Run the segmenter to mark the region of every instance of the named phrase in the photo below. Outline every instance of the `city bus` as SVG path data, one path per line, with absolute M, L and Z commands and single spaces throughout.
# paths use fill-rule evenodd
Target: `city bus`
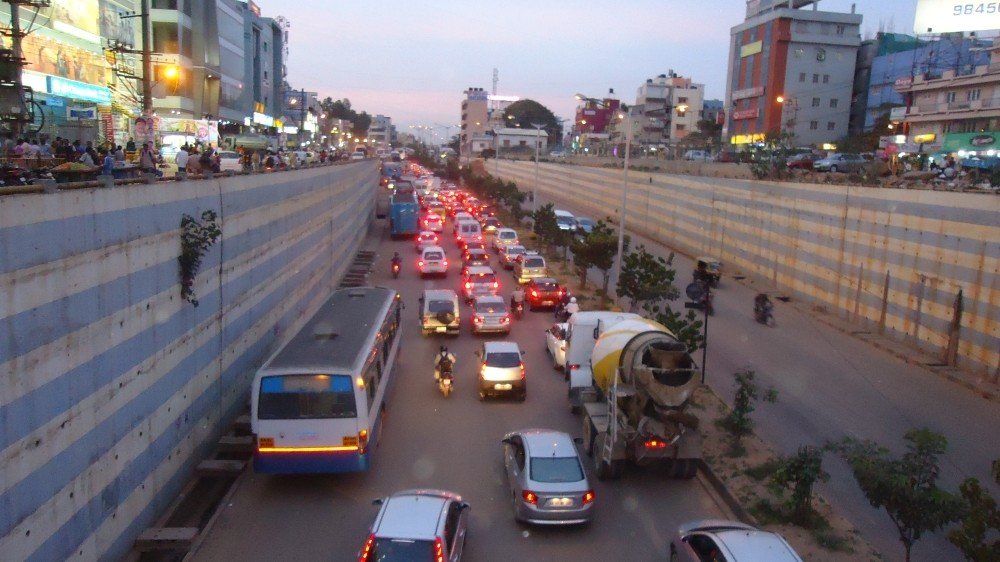
M 256 373 L 251 388 L 251 427 L 255 438 L 254 467 L 257 473 L 284 474 L 352 472 L 368 470 L 371 460 L 371 448 L 378 442 L 383 416 L 394 378 L 401 337 L 401 303 L 399 294 L 390 288 L 361 287 L 335 291 L 303 328 L 273 354 Z

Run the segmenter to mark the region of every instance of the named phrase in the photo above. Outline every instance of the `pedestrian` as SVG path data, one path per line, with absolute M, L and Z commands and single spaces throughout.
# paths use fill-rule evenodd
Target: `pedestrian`
M 204 171 L 213 170 L 213 150 L 209 147 L 205 147 L 200 156 L 198 162 L 203 172 Z
M 157 172 L 155 155 L 153 150 L 151 141 L 143 144 L 140 155 L 140 166 L 143 171 L 147 173 L 151 173 L 155 174 Z
M 186 171 L 189 159 L 189 154 L 187 150 L 187 145 L 185 145 L 180 147 L 175 157 L 175 161 L 177 165 L 178 172 Z
M 113 157 L 116 162 L 125 162 L 126 158 L 125 153 L 121 145 L 117 145 L 113 153 Z
M 136 150 L 136 144 L 134 138 L 130 137 L 126 144 L 126 146 L 125 150 L 128 152 L 135 152 Z
M 95 167 L 96 163 L 93 158 L 89 152 L 84 152 L 79 155 L 77 161 L 90 167 Z
M 114 168 L 114 160 L 112 156 L 110 151 L 104 150 L 102 149 L 101 153 L 102 157 L 102 161 L 101 174 L 106 175 L 112 175 Z
M 251 167 L 252 171 L 256 172 L 260 171 L 261 163 L 261 150 L 255 150 L 251 156 Z

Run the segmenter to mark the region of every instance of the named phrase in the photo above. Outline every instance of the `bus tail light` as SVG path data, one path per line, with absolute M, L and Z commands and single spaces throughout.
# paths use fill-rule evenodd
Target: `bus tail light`
M 368 430 L 363 429 L 358 432 L 358 447 L 359 453 L 363 453 L 366 451 L 368 443 Z
M 366 541 L 364 546 L 360 553 L 359 558 L 359 562 L 369 562 L 371 559 L 371 554 L 374 547 L 375 538 L 375 534 L 370 534 Z
M 663 440 L 654 438 L 653 439 L 649 439 L 644 442 L 644 447 L 647 449 L 663 449 L 667 447 L 667 443 Z
M 576 370 L 580 368 L 580 365 L 578 364 L 570 364 L 567 366 L 569 370 Z

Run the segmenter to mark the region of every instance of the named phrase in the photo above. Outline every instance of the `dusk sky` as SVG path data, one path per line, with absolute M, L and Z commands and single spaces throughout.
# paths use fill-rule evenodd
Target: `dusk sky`
M 464 89 L 474 86 L 491 90 L 493 67 L 499 70 L 498 93 L 537 100 L 561 118 L 573 118 L 577 92 L 602 98 L 611 87 L 626 104 L 634 101 L 636 89 L 647 79 L 671 70 L 706 85 L 706 99 L 724 99 L 730 27 L 744 21 L 745 0 L 620 0 L 616 2 L 553 0 L 511 0 L 490 2 L 442 0 L 419 2 L 392 0 L 255 0 L 266 17 L 285 16 L 290 22 L 288 80 L 293 87 L 318 92 L 321 97 L 348 98 L 355 109 L 390 116 L 401 133 L 410 125 L 452 125 L 456 135 Z M 853 2 L 863 16 L 862 35 L 866 39 L 879 30 L 912 33 L 916 0 L 821 0 L 820 10 L 849 12 Z

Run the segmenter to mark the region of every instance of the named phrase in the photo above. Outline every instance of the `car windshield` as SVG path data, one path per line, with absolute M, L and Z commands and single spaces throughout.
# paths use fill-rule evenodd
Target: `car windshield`
M 572 224 L 574 219 L 566 217 L 557 217 L 557 220 L 556 218 L 558 224 Z
M 522 247 L 508 247 L 506 254 L 511 255 L 511 256 L 524 254 L 527 251 Z
M 584 479 L 582 468 L 577 457 L 531 457 L 530 462 L 530 476 L 533 481 L 544 483 L 577 482 Z
M 488 354 L 485 362 L 487 366 L 502 368 L 507 368 L 518 367 L 521 361 L 521 357 L 519 353 L 515 352 L 494 352 Z
M 590 227 L 594 225 L 593 221 L 589 219 L 578 219 L 578 223 L 582 226 L 586 227 Z
M 491 301 L 485 302 L 477 301 L 475 304 L 475 311 L 481 314 L 506 313 L 506 306 L 505 301 L 501 300 L 497 301 Z
M 454 306 L 452 301 L 430 301 L 427 306 L 429 313 L 433 314 L 442 313 L 454 313 Z
M 501 239 L 510 240 L 518 238 L 516 232 L 504 231 L 499 233 L 499 236 Z
M 435 560 L 433 552 L 433 541 L 424 540 L 378 538 L 374 544 L 369 559 L 380 561 L 389 561 L 412 562 L 425 561 L 430 562 Z
M 544 282 L 540 283 L 535 283 L 534 288 L 541 291 L 550 292 L 558 290 L 558 285 L 553 282 Z
M 538 258 L 529 258 L 525 259 L 525 267 L 542 267 L 545 265 L 544 258 L 536 257 Z
M 438 252 L 427 252 L 424 254 L 424 258 L 430 260 L 439 260 L 443 258 L 443 257 L 442 253 Z

